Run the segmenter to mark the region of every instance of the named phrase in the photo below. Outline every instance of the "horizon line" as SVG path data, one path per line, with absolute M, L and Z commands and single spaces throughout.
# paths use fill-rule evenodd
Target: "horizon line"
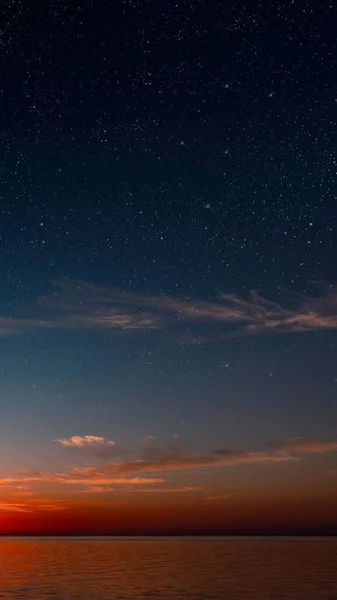
M 93 534 L 89 533 L 77 534 L 67 534 L 63 533 L 57 534 L 12 534 L 0 533 L 0 538 L 68 538 L 112 538 L 123 539 L 127 538 L 131 539 L 138 538 L 200 538 L 268 538 L 272 537 L 293 538 L 337 538 L 337 532 L 335 533 L 260 533 L 251 534 L 239 533 L 224 534 L 204 533 L 160 534 L 103 534 Z

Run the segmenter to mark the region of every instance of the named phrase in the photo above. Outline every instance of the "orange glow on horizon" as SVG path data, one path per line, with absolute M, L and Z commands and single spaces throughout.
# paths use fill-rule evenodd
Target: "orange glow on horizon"
M 335 507 L 337 503 L 337 495 L 328 499 L 317 498 L 287 498 L 279 499 L 275 497 L 235 498 L 213 503 L 208 503 L 195 499 L 185 502 L 150 501 L 141 503 L 135 502 L 113 504 L 98 502 L 69 503 L 69 507 L 59 511 L 15 512 L 1 513 L 1 533 L 9 535 L 60 535 L 91 535 L 134 535 L 179 534 L 231 534 L 316 533 L 337 533 L 337 519 Z

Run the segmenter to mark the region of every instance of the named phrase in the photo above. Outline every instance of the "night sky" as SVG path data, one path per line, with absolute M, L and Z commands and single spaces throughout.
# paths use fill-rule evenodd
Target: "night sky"
M 335 15 L 332 3 L 315 1 L 149 0 L 86 0 L 81 3 L 3 0 L 0 15 L 0 533 L 337 533 L 337 332 L 336 117 L 337 113 Z

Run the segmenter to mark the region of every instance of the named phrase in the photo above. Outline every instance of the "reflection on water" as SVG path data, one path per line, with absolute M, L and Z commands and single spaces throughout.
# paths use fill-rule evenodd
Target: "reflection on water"
M 223 538 L 217 539 L 173 538 L 120 539 L 112 538 L 97 539 L 47 538 L 1 538 L 0 543 L 0 598 L 52 600 L 94 599 L 98 600 L 113 599 L 211 599 L 224 598 L 232 600 L 278 600 L 282 599 L 311 600 L 319 599 L 337 600 L 337 539 L 267 539 L 237 539 Z

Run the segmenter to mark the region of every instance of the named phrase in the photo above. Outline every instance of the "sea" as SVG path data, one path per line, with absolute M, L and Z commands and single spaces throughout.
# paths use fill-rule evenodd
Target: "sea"
M 188 600 L 212 599 L 241 600 L 337 600 L 337 538 L 236 537 L 208 538 L 187 537 L 151 538 L 82 537 L 74 538 L 18 538 L 2 537 L 0 541 L 0 598 L 16 600 L 22 599 L 55 600 L 113 600 L 173 599 Z

